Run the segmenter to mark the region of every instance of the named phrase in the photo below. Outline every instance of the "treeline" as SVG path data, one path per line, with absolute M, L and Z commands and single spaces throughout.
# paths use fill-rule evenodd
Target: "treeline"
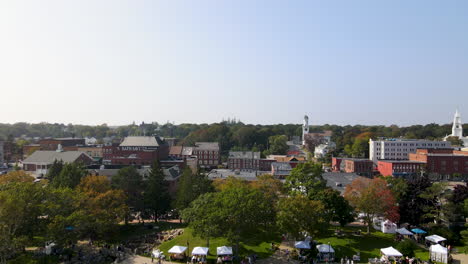
M 270 148 L 269 141 L 271 136 L 283 135 L 290 139 L 294 136 L 301 136 L 302 126 L 298 124 L 256 125 L 247 124 L 237 121 L 225 121 L 220 123 L 208 124 L 185 124 L 175 125 L 170 123 L 160 124 L 155 122 L 148 124 L 134 124 L 126 126 L 110 127 L 105 124 L 97 126 L 54 124 L 43 123 L 35 124 L 22 123 L 10 124 L 0 124 L 0 139 L 10 139 L 23 136 L 34 137 L 95 137 L 99 139 L 106 137 L 122 138 L 131 135 L 148 135 L 157 134 L 164 137 L 173 137 L 181 139 L 180 144 L 192 145 L 196 141 L 218 141 L 225 155 L 230 149 L 243 150 L 256 150 L 262 152 Z M 451 133 L 451 124 L 440 125 L 436 124 L 416 125 L 405 127 L 400 127 L 395 125 L 387 126 L 366 126 L 360 125 L 348 126 L 328 125 L 311 126 L 309 131 L 314 132 L 329 130 L 333 132 L 332 140 L 336 143 L 337 147 L 334 154 L 338 155 L 343 153 L 354 156 L 362 156 L 367 152 L 366 145 L 369 138 L 385 137 L 390 138 L 402 137 L 412 139 L 441 139 Z M 466 126 L 464 133 L 468 135 L 468 126 Z M 360 140 L 356 144 L 356 139 Z

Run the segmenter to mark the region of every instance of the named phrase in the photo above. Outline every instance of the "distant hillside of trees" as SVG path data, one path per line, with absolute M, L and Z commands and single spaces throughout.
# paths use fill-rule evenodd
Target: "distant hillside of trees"
M 219 123 L 207 124 L 185 124 L 175 125 L 170 123 L 162 124 L 156 123 L 110 127 L 105 124 L 94 126 L 81 125 L 40 123 L 36 124 L 23 123 L 7 124 L 0 124 L 0 139 L 7 140 L 24 136 L 29 137 L 95 137 L 99 139 L 106 137 L 115 137 L 120 138 L 130 135 L 146 135 L 157 134 L 164 137 L 173 137 L 181 139 L 180 144 L 192 145 L 195 141 L 219 141 L 223 151 L 226 152 L 230 149 L 263 151 L 269 148 L 269 140 L 271 136 L 284 135 L 288 138 L 301 135 L 301 124 L 255 125 L 247 124 L 237 121 L 224 121 Z M 333 131 L 332 140 L 338 145 L 334 155 L 345 153 L 351 154 L 353 145 L 356 145 L 353 156 L 365 155 L 366 149 L 361 149 L 359 145 L 365 146 L 370 138 L 386 137 L 391 138 L 403 137 L 413 139 L 441 139 L 451 132 L 451 124 L 440 125 L 438 124 L 416 125 L 405 127 L 400 127 L 395 125 L 387 126 L 377 126 L 351 125 L 343 126 L 326 124 L 321 126 L 310 126 L 310 132 L 329 130 Z M 468 126 L 465 126 L 464 134 L 468 134 Z

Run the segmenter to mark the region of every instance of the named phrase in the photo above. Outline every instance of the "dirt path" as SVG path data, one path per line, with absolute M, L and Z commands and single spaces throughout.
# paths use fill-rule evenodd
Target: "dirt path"
M 140 256 L 132 256 L 128 258 L 124 261 L 120 263 L 124 264 L 151 264 L 151 258 Z M 167 264 L 171 264 L 171 262 L 163 261 L 160 263 Z M 153 263 L 159 263 L 155 259 Z
M 455 264 L 459 264 L 468 263 L 468 254 L 452 254 L 453 259 L 453 263 Z
M 289 261 L 285 252 L 288 250 L 291 252 L 295 249 L 288 245 L 289 243 L 284 242 L 279 246 L 279 250 L 276 251 L 273 255 L 266 259 L 261 259 L 256 262 L 256 263 L 261 264 L 279 264 L 288 263 L 295 264 L 299 264 L 299 262 L 291 259 Z

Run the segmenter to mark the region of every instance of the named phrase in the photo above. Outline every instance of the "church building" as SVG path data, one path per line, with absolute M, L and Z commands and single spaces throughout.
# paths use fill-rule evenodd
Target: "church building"
M 457 109 L 457 111 L 455 112 L 452 129 L 452 134 L 449 135 L 444 138 L 445 142 L 446 141 L 448 137 L 457 137 L 464 142 L 463 143 L 463 144 L 466 148 L 468 145 L 468 137 L 463 137 L 463 128 L 461 120 L 461 116 Z

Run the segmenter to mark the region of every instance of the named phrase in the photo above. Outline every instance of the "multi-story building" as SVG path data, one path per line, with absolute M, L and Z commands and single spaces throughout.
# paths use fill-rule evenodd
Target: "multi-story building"
M 40 145 L 40 149 L 43 150 L 54 150 L 58 149 L 58 145 L 60 145 L 63 147 L 84 146 L 85 144 L 85 139 L 83 138 L 55 138 L 51 139 L 45 139 L 39 140 L 38 144 Z
M 193 150 L 193 155 L 198 157 L 198 165 L 201 167 L 209 168 L 218 166 L 220 163 L 220 148 L 218 142 L 196 142 L 194 147 Z
M 0 141 L 0 166 L 3 166 L 4 162 L 4 142 L 2 141 Z
M 374 165 L 372 161 L 367 159 L 344 158 L 340 158 L 334 157 L 332 159 L 332 169 L 334 172 L 338 172 L 355 173 L 359 175 L 366 176 L 372 176 L 373 172 Z
M 151 165 L 156 160 L 164 160 L 168 158 L 169 148 L 163 139 L 157 136 L 128 136 L 119 145 L 103 146 L 103 163 L 107 164 L 124 165 Z
M 286 162 L 273 162 L 271 165 L 271 174 L 275 177 L 280 179 L 284 179 L 288 176 L 289 176 L 292 170 L 292 168 L 290 164 Z
M 420 172 L 424 169 L 426 163 L 425 162 L 406 160 L 378 160 L 378 170 L 381 175 L 385 176 L 406 177 L 414 175 Z
M 468 175 L 468 152 L 464 151 L 459 151 L 451 149 L 418 149 L 416 153 L 413 153 L 409 155 L 410 160 L 424 163 L 426 172 L 435 174 L 440 175 L 448 175 L 459 174 L 464 176 Z
M 259 170 L 260 164 L 260 152 L 244 151 L 231 151 L 229 152 L 228 161 L 228 168 L 233 170 L 237 169 L 242 170 Z
M 429 148 L 433 149 L 444 148 L 451 148 L 450 142 L 442 141 L 419 140 L 407 139 L 387 139 L 375 140 L 370 139 L 369 144 L 369 159 L 373 161 L 376 165 L 378 160 L 408 160 L 409 158 L 408 153 L 416 153 L 417 148 Z
M 272 160 L 276 162 L 285 163 L 285 162 L 289 163 L 292 168 L 295 168 L 298 164 L 307 162 L 306 161 L 306 158 L 302 156 L 296 156 L 278 155 L 271 155 L 267 156 L 268 161 L 269 160 Z

